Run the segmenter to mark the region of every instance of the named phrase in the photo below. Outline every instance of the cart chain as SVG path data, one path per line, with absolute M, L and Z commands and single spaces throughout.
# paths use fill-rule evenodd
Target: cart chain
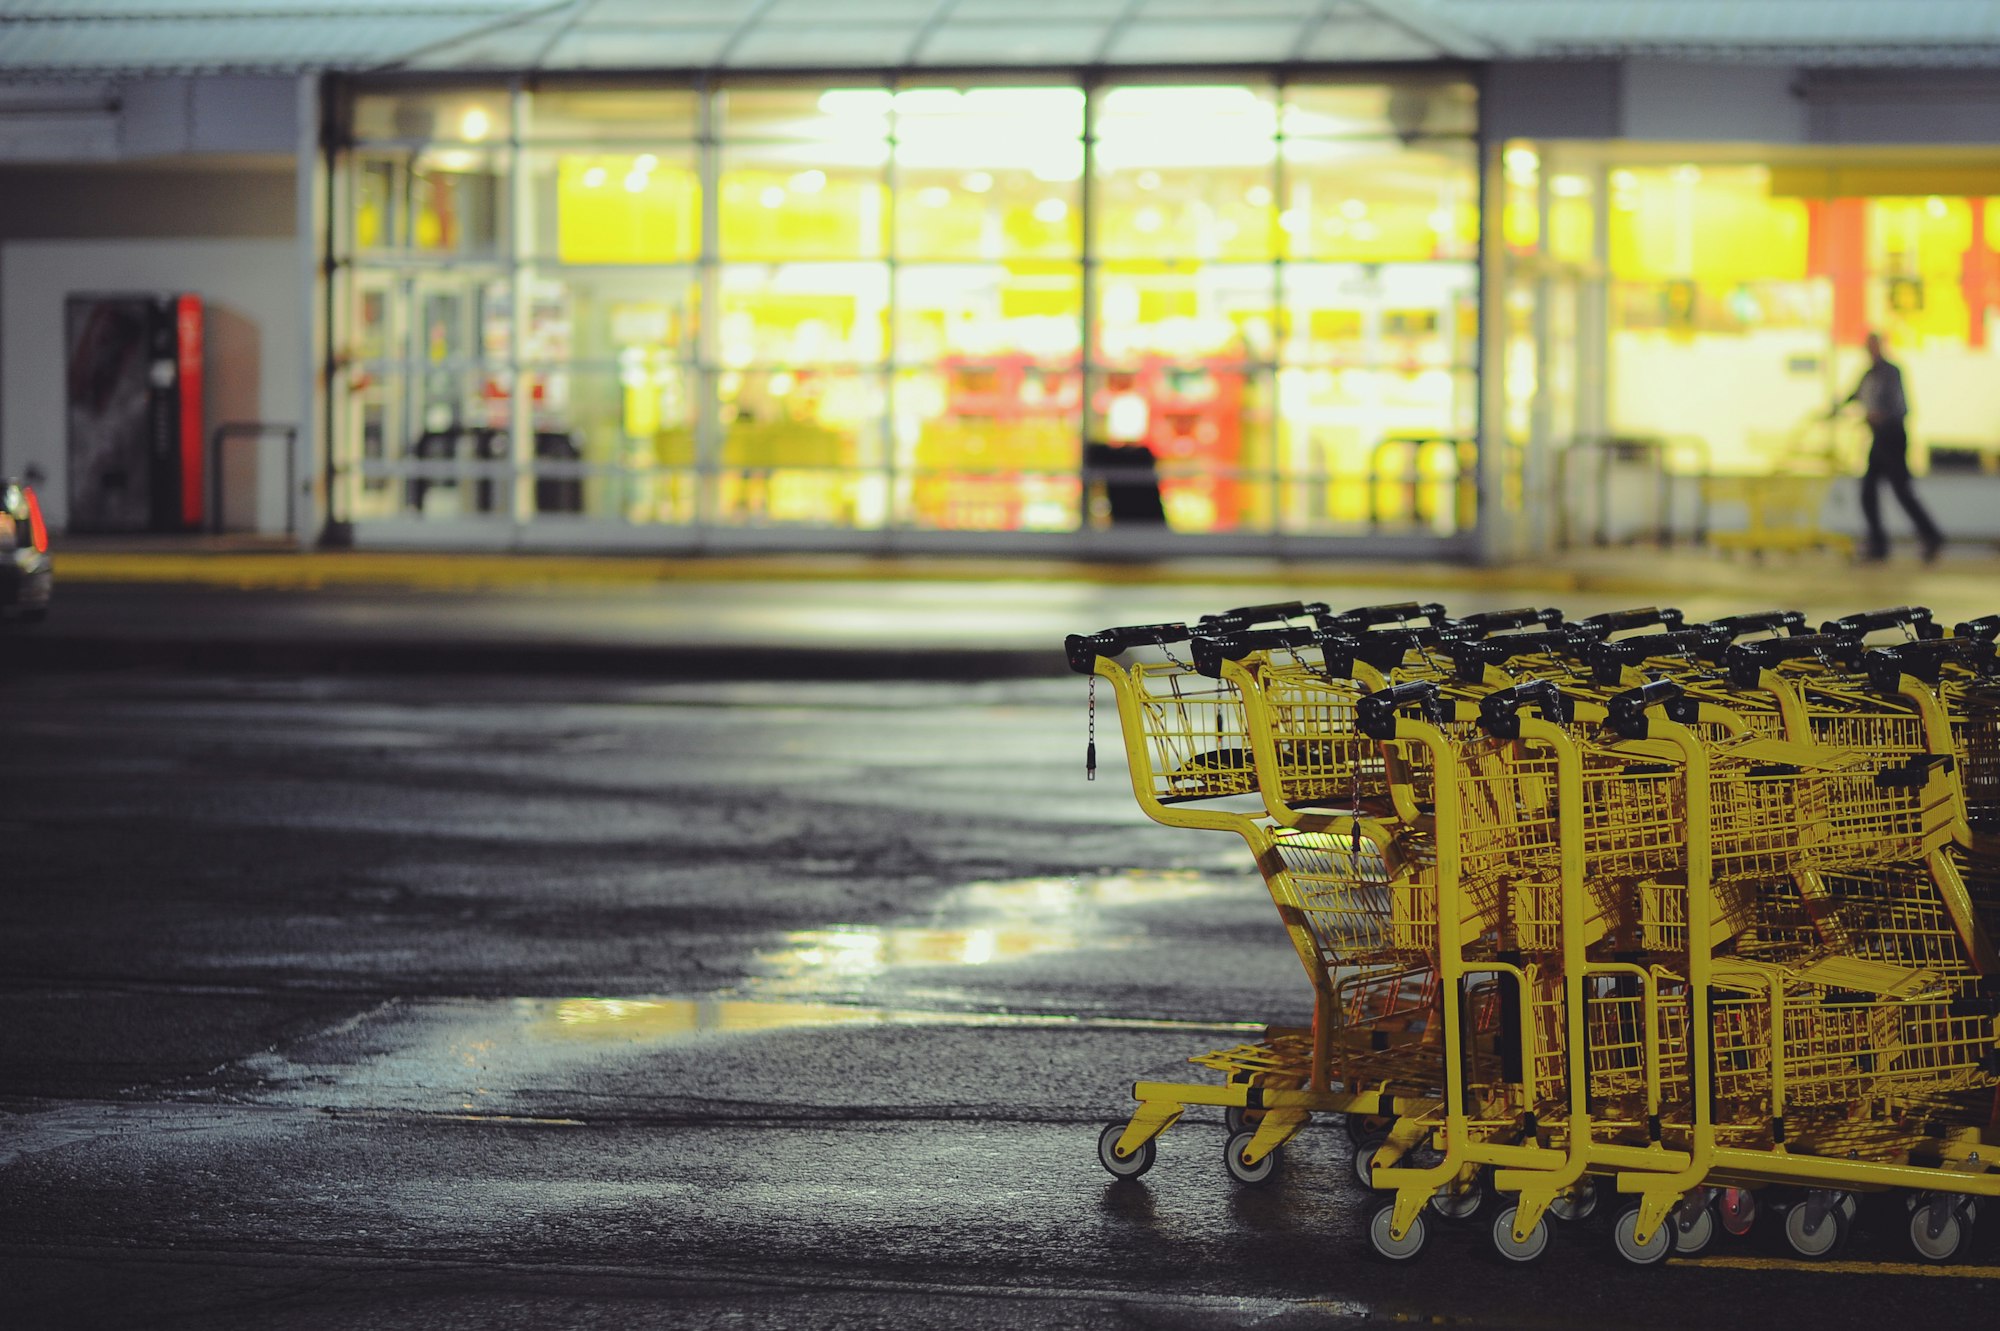
M 1095 781 L 1097 774 L 1097 756 L 1095 738 L 1095 711 L 1096 675 L 1089 679 L 1087 712 L 1088 720 L 1088 737 L 1086 753 L 1086 781 Z

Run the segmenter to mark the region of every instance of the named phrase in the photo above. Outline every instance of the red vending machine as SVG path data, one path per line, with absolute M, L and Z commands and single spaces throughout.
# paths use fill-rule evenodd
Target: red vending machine
M 68 298 L 65 319 L 69 530 L 80 532 L 200 531 L 206 516 L 205 453 L 203 435 L 203 311 L 200 297 L 189 294 L 75 294 Z

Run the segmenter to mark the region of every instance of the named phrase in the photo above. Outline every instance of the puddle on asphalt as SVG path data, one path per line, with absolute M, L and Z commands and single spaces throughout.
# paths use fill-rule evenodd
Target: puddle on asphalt
M 808 1001 L 660 997 L 632 998 L 515 999 L 512 1006 L 532 1038 L 568 1044 L 588 1043 L 621 1044 L 673 1041 L 701 1035 L 745 1034 L 811 1027 L 867 1025 L 945 1025 L 959 1027 L 1084 1027 L 1096 1029 L 1159 1029 L 1243 1032 L 1263 1030 L 1260 1023 L 1184 1021 L 1165 1019 L 1066 1016 L 1058 1014 L 1006 1013 L 872 1007 Z
M 750 981 L 759 992 L 794 995 L 851 989 L 896 968 L 977 966 L 1086 949 L 1123 950 L 1145 942 L 1144 930 L 1112 919 L 1109 913 L 1126 907 L 1182 901 L 1223 892 L 1225 884 L 1196 871 L 1136 871 L 1112 875 L 1040 878 L 973 883 L 941 897 L 927 922 L 884 926 L 842 926 L 787 933 L 780 946 L 759 951 L 754 958 L 759 973 Z
M 759 951 L 740 993 L 708 997 L 517 999 L 516 1010 L 536 1038 L 567 1043 L 634 1043 L 713 1033 L 747 1033 L 802 1027 L 875 1024 L 1180 1026 L 1149 1021 L 875 1007 L 825 1001 L 826 996 L 852 992 L 895 968 L 975 967 L 1065 952 L 1131 948 L 1146 941 L 1144 929 L 1115 915 L 1128 907 L 1185 901 L 1227 891 L 1234 885 L 1198 871 L 1167 870 L 972 883 L 940 898 L 925 921 L 881 926 L 841 926 L 785 933 L 777 945 Z

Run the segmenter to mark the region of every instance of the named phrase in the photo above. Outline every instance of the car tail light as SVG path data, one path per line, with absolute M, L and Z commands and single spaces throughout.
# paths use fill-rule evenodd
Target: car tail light
M 35 490 L 30 486 L 24 486 L 23 490 L 26 499 L 32 543 L 35 550 L 39 553 L 48 553 L 48 539 L 46 526 Z

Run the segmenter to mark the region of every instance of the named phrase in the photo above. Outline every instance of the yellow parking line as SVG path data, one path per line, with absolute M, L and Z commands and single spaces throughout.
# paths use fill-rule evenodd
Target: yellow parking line
M 1845 1260 L 1817 1261 L 1751 1256 L 1714 1256 L 1686 1259 L 1673 1265 L 1742 1270 L 1776 1270 L 1864 1275 L 1925 1276 L 1983 1280 L 2000 1280 L 2000 1266 L 1951 1265 L 1914 1262 L 1876 1262 Z

